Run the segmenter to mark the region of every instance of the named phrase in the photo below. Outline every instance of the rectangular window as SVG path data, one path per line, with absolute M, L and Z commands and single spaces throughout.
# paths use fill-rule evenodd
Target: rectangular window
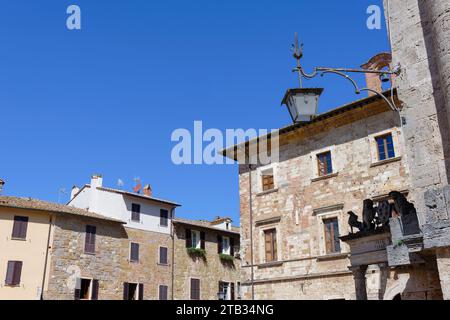
M 190 285 L 190 299 L 193 300 L 200 300 L 200 280 L 198 279 L 191 278 Z
M 89 279 L 77 278 L 76 281 L 75 291 L 74 298 L 76 300 L 98 300 L 99 284 L 99 280 L 95 279 Z
M 197 249 L 201 248 L 201 235 L 200 231 L 193 230 L 191 231 L 192 241 L 192 247 Z
M 132 203 L 132 209 L 131 220 L 134 222 L 140 222 L 140 216 L 141 208 L 140 204 L 138 204 Z
M 139 244 L 137 243 L 133 243 L 133 241 L 130 245 L 130 262 L 139 262 Z
M 231 254 L 230 249 L 230 238 L 228 237 L 222 237 L 222 253 L 230 255 Z
M 24 216 L 16 216 L 15 215 L 14 220 L 12 235 L 12 239 L 18 239 L 25 240 L 26 238 L 27 233 L 27 229 L 29 218 Z
M 96 227 L 94 226 L 88 225 L 86 226 L 85 245 L 85 253 L 94 254 L 95 254 L 96 233 Z
M 168 225 L 168 210 L 162 209 L 160 211 L 160 226 L 167 227 Z
M 326 253 L 328 254 L 339 253 L 341 250 L 340 246 L 339 231 L 338 219 L 336 218 L 330 218 L 332 219 L 327 219 L 323 220 L 325 236 L 325 243 Z
M 80 298 L 81 299 L 88 300 L 90 299 L 91 285 L 91 280 L 89 279 L 81 279 Z
M 380 136 L 375 138 L 377 143 L 378 157 L 379 162 L 380 161 L 395 158 L 395 154 L 393 140 L 391 133 L 386 135 Z
M 318 175 L 321 176 L 325 176 L 333 173 L 332 165 L 331 152 L 326 152 L 317 155 L 318 167 Z
M 7 267 L 7 271 L 5 283 L 8 286 L 16 286 L 20 285 L 21 278 L 22 266 L 23 265 L 22 261 L 8 261 Z
M 265 243 L 265 254 L 266 262 L 270 262 L 277 261 L 277 244 L 276 233 L 276 229 L 272 229 L 264 231 Z
M 168 248 L 164 247 L 160 247 L 159 258 L 159 263 L 165 265 L 169 264 L 168 263 Z
M 159 300 L 168 300 L 168 286 L 164 285 L 160 285 L 159 288 Z
M 221 296 L 220 298 L 224 300 L 235 300 L 235 290 L 234 283 L 228 282 L 224 282 L 220 281 L 219 284 L 219 293 L 223 294 L 222 298 Z
M 267 170 L 262 173 L 262 186 L 263 192 L 273 190 L 275 187 L 274 183 L 274 179 L 273 170 Z

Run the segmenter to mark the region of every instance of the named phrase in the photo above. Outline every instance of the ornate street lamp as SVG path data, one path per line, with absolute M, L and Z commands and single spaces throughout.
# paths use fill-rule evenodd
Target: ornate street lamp
M 393 75 L 398 75 L 401 70 L 399 65 L 393 70 L 350 69 L 340 68 L 335 68 L 315 67 L 312 74 L 307 74 L 302 67 L 300 61 L 303 56 L 303 43 L 299 46 L 297 33 L 295 33 L 295 43 L 292 48 L 294 58 L 297 60 L 297 67 L 292 71 L 298 73 L 299 83 L 299 88 L 295 89 L 289 89 L 286 93 L 281 104 L 287 106 L 291 117 L 294 123 L 309 121 L 317 114 L 318 102 L 319 97 L 324 90 L 321 88 L 302 88 L 302 78 L 310 79 L 320 75 L 322 76 L 329 73 L 335 74 L 343 77 L 350 81 L 354 87 L 356 95 L 366 91 L 371 92 L 381 97 L 390 107 L 394 111 L 399 111 L 395 104 L 394 98 L 391 93 L 391 101 L 382 93 L 370 88 L 360 88 L 356 82 L 347 73 L 370 73 L 379 74 L 381 82 L 388 82 Z

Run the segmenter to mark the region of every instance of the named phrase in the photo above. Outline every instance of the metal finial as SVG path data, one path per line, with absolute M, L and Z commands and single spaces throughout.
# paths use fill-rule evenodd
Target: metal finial
M 295 32 L 294 40 L 294 44 L 292 46 L 293 55 L 297 62 L 297 67 L 296 72 L 298 72 L 299 82 L 300 88 L 302 88 L 302 76 L 300 71 L 301 67 L 301 65 L 300 61 L 303 56 L 303 44 L 302 42 L 299 46 L 298 34 L 299 33 Z

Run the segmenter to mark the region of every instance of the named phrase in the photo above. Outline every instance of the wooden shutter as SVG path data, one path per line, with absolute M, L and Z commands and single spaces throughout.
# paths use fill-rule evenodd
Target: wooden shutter
M 129 300 L 129 284 L 128 282 L 124 282 L 123 287 L 123 300 Z
M 19 239 L 26 239 L 27 232 L 27 228 L 29 219 L 28 217 L 20 216 L 15 216 L 14 219 L 12 238 Z
M 200 232 L 200 241 L 201 249 L 203 249 L 204 251 L 205 247 L 205 232 Z
M 168 250 L 166 247 L 160 247 L 160 264 L 167 264 L 168 262 L 167 256 Z
M 223 250 L 222 237 L 223 236 L 219 235 L 217 236 L 218 248 L 218 253 L 221 254 Z
M 138 298 L 139 296 L 138 300 L 144 300 L 144 284 L 140 283 L 138 287 L 139 287 L 139 291 Z
M 14 283 L 13 281 L 14 277 L 15 261 L 8 261 L 7 268 L 7 272 L 6 279 L 5 281 L 6 285 L 13 285 Z
M 325 245 L 326 253 L 333 253 L 334 251 L 334 236 L 333 219 L 328 219 L 323 221 L 324 225 L 325 241 Z
M 137 243 L 131 243 L 130 248 L 130 261 L 137 262 L 139 261 L 139 244 Z
M 234 256 L 234 238 L 230 237 L 230 255 L 233 256 Z
M 199 300 L 200 298 L 200 280 L 198 279 L 191 279 L 191 289 L 190 287 L 191 300 Z
M 168 211 L 164 209 L 161 209 L 160 212 L 160 225 L 163 226 L 168 226 Z
M 168 300 L 168 286 L 162 285 L 160 285 L 159 288 L 159 300 Z
M 98 300 L 99 284 L 99 280 L 95 279 L 93 279 L 92 284 L 92 289 L 91 300 Z
M 74 294 L 74 299 L 76 300 L 80 300 L 81 296 L 81 280 L 80 278 L 76 278 Z
M 186 235 L 185 234 L 186 244 L 186 248 L 191 248 L 192 246 L 192 238 L 191 231 L 190 229 L 186 229 L 185 231 Z
M 224 283 L 221 281 L 219 281 L 219 288 L 218 292 L 221 293 L 225 292 L 224 291 Z
M 23 263 L 20 261 L 15 261 L 13 264 L 14 268 L 13 275 L 13 281 L 12 285 L 20 285 L 21 276 L 22 268 Z
M 266 231 L 265 234 L 265 254 L 266 262 L 271 262 L 273 258 L 272 245 L 272 240 L 271 233 L 270 231 Z
M 277 253 L 277 234 L 276 229 L 273 229 L 272 234 L 272 245 L 273 257 L 273 261 L 277 261 L 278 260 Z
M 230 288 L 231 292 L 230 297 L 231 300 L 235 300 L 235 285 L 234 283 L 230 283 Z
M 85 252 L 88 253 L 95 253 L 96 233 L 96 227 L 94 226 L 87 225 L 86 227 L 85 246 Z

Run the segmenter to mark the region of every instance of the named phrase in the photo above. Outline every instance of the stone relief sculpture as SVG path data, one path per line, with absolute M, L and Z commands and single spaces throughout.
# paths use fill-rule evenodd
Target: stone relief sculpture
M 354 233 L 353 228 L 357 228 L 361 232 L 370 233 L 381 229 L 385 229 L 389 226 L 389 222 L 392 217 L 392 213 L 395 212 L 398 216 L 402 223 L 402 230 L 404 235 L 418 234 L 420 231 L 416 210 L 413 204 L 409 202 L 403 194 L 396 191 L 389 192 L 389 198 L 394 201 L 392 204 L 387 200 L 380 202 L 377 207 L 374 207 L 374 202 L 370 199 L 363 200 L 363 222 L 358 221 L 358 216 L 352 211 L 347 212 L 349 216 L 348 223 L 351 229 L 351 234 Z

